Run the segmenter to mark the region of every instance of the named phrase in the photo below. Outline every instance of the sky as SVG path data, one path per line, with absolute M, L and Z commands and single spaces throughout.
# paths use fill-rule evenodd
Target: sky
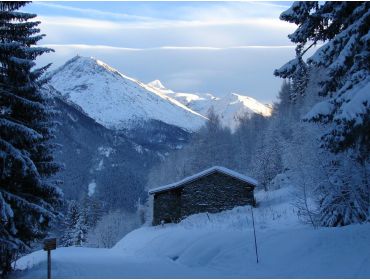
M 250 96 L 264 103 L 270 103 L 276 99 L 282 80 L 273 76 L 273 71 L 294 57 L 294 46 L 286 36 L 295 30 L 295 25 L 280 21 L 278 16 L 290 6 L 291 2 L 106 2 L 34 2 L 26 6 L 23 10 L 37 14 L 41 30 L 47 36 L 39 43 L 53 48 L 56 52 L 41 56 L 38 63 L 42 64 L 53 62 L 53 69 L 60 66 L 75 55 L 91 56 L 103 61 L 126 75 L 147 83 L 158 78 L 168 88 L 178 92 L 195 92 L 211 93 L 217 96 L 229 94 L 233 92 Z

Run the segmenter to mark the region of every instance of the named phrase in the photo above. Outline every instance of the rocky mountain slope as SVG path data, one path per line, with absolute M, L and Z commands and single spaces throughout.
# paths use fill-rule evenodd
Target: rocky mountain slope
M 59 124 L 56 129 L 56 143 L 61 144 L 55 155 L 57 161 L 63 164 L 64 168 L 56 176 L 64 182 L 61 186 L 66 198 L 79 200 L 88 195 L 100 200 L 110 209 L 124 208 L 132 211 L 139 197 L 146 197 L 144 190 L 148 170 L 160 159 L 158 150 L 151 150 L 136 143 L 125 136 L 114 131 L 106 128 L 70 104 L 59 98 L 55 98 L 55 106 L 59 112 L 57 119 Z

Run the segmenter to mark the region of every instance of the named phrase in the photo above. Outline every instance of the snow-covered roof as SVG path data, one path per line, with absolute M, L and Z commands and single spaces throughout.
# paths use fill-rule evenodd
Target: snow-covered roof
M 185 184 L 195 180 L 201 177 L 211 174 L 215 172 L 219 172 L 230 176 L 245 182 L 254 186 L 258 186 L 258 181 L 248 176 L 244 175 L 243 175 L 235 171 L 219 166 L 215 166 L 210 168 L 193 175 L 185 178 L 177 182 L 149 190 L 149 194 L 152 194 L 160 192 L 167 190 L 174 189 L 178 188 Z

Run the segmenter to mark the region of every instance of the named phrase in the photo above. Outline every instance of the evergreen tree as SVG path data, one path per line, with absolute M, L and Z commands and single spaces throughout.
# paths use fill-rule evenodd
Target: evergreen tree
M 327 42 L 307 61 L 312 67 L 326 69 L 320 83 L 319 94 L 328 97 L 325 101 L 318 103 L 306 117 L 306 120 L 316 121 L 330 125 L 327 133 L 323 136 L 324 146 L 335 152 L 341 152 L 358 146 L 358 158 L 364 162 L 364 156 L 368 158 L 370 153 L 370 111 L 369 107 L 370 101 L 370 38 L 369 34 L 370 26 L 370 2 L 327 2 L 320 4 L 314 1 L 295 2 L 290 9 L 282 13 L 281 19 L 298 25 L 296 31 L 288 36 L 292 42 L 297 43 L 297 58 L 287 64 L 274 73 L 284 78 L 293 76 L 297 67 L 297 62 L 308 49 L 319 42 Z
M 65 229 L 63 236 L 61 237 L 60 244 L 65 247 L 67 247 L 75 245 L 74 242 L 74 229 L 75 229 L 80 217 L 80 210 L 78 205 L 76 201 L 73 200 L 68 202 L 68 208 L 67 213 L 65 217 L 64 227 Z
M 297 54 L 298 58 L 297 61 L 298 61 L 296 70 L 292 76 L 292 83 L 291 100 L 294 102 L 305 94 L 306 86 L 307 88 L 308 78 L 308 71 L 309 71 L 308 67 L 300 54 Z
M 360 174 L 341 172 L 336 172 L 336 184 L 330 183 L 320 189 L 323 199 L 319 199 L 320 210 L 318 219 L 322 225 L 334 226 L 370 220 L 370 181 L 369 177 L 370 155 L 370 38 L 370 2 L 340 2 L 336 1 L 320 3 L 315 1 L 307 2 L 295 2 L 291 8 L 281 14 L 281 19 L 299 25 L 293 34 L 288 36 L 292 42 L 297 44 L 297 57 L 275 72 L 275 74 L 284 78 L 293 78 L 298 65 L 297 61 L 314 45 L 320 42 L 324 43 L 307 62 L 311 72 L 321 72 L 321 76 L 315 81 L 319 86 L 309 94 L 321 95 L 322 99 L 304 116 L 304 120 L 324 124 L 325 131 L 321 134 L 322 146 L 335 154 L 349 155 L 359 163 L 358 169 L 363 170 Z
M 89 229 L 88 224 L 88 212 L 86 208 L 81 208 L 75 200 L 70 201 L 68 206 L 68 210 L 65 221 L 65 230 L 63 235 L 61 239 L 61 245 L 65 247 L 74 246 L 80 246 L 84 245 L 87 240 L 87 234 Z
M 293 131 L 292 122 L 298 119 L 298 115 L 297 108 L 298 107 L 292 99 L 293 89 L 291 82 L 285 80 L 282 85 L 278 95 L 279 102 L 274 105 L 273 109 L 275 122 L 278 127 L 277 129 L 285 140 L 291 139 Z
M 307 86 L 308 80 L 309 66 L 304 62 L 302 52 L 301 54 L 301 49 L 297 46 L 296 53 L 296 58 L 291 61 L 279 69 L 274 71 L 274 75 L 279 76 L 285 79 L 287 78 L 291 80 L 290 101 L 295 102 L 304 95 Z
M 83 246 L 87 241 L 88 228 L 87 221 L 87 216 L 85 211 L 82 211 L 79 216 L 76 224 L 72 232 L 72 241 L 74 246 Z
M 325 226 L 343 226 L 355 223 L 360 223 L 366 220 L 369 203 L 369 192 L 363 186 L 362 181 L 367 175 L 361 172 L 363 168 L 359 167 L 359 163 L 351 158 L 350 153 L 338 154 L 335 159 L 327 163 L 324 169 L 327 174 L 328 179 L 324 181 L 324 184 L 321 184 L 317 190 L 317 201 L 319 213 L 318 217 L 320 225 Z
M 222 127 L 219 117 L 215 112 L 212 106 L 207 115 L 208 120 L 205 125 L 200 131 L 196 133 L 193 139 L 194 147 L 194 160 L 193 164 L 194 169 L 192 173 L 188 174 L 189 175 L 193 173 L 198 172 L 215 165 L 223 165 L 233 169 L 234 163 L 233 152 L 230 129 Z
M 27 3 L 25 2 L 0 2 L 0 131 L 0 228 L 0 256 L 9 256 L 1 262 L 1 270 L 4 275 L 10 271 L 11 256 L 16 252 L 29 247 L 32 241 L 43 238 L 50 223 L 57 213 L 56 208 L 60 203 L 62 195 L 55 182 L 51 180 L 51 176 L 58 170 L 58 165 L 54 163 L 52 154 L 53 146 L 50 141 L 53 135 L 52 125 L 50 118 L 53 113 L 48 99 L 40 93 L 40 87 L 45 81 L 40 78 L 49 65 L 35 70 L 35 58 L 52 49 L 36 47 L 37 42 L 45 36 L 39 34 L 38 21 L 31 21 L 36 15 L 16 11 Z
M 103 215 L 104 210 L 103 209 L 103 203 L 97 198 L 93 196 L 85 196 L 85 197 L 82 202 L 82 206 L 84 210 L 86 222 L 87 227 L 90 229 L 95 227 L 97 223 Z
M 275 103 L 274 110 L 278 113 L 282 115 L 285 115 L 289 113 L 291 106 L 292 102 L 291 101 L 291 95 L 292 87 L 290 82 L 288 81 L 290 80 L 284 80 L 280 90 L 278 94 L 278 99 L 279 101 L 276 105 Z

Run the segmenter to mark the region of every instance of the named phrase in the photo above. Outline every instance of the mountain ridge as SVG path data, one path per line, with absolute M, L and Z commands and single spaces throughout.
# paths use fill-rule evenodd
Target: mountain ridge
M 222 97 L 217 97 L 209 93 L 190 93 L 176 92 L 170 89 L 166 88 L 160 80 L 155 80 L 147 84 L 151 87 L 156 89 L 166 95 L 177 100 L 194 111 L 206 116 L 209 110 L 213 107 L 215 111 L 219 116 L 222 125 L 228 127 L 234 132 L 239 124 L 239 120 L 246 115 L 250 117 L 254 113 L 267 117 L 271 115 L 272 110 L 270 106 L 263 104 L 251 97 L 233 92 Z
M 57 69 L 48 74 L 48 84 L 66 102 L 77 107 L 84 113 L 106 128 L 116 130 L 126 130 L 135 129 L 138 125 L 148 122 L 162 122 L 171 126 L 176 126 L 188 132 L 194 132 L 206 123 L 208 111 L 213 108 L 220 118 L 221 124 L 235 131 L 239 124 L 241 118 L 246 115 L 250 117 L 254 113 L 266 116 L 271 116 L 271 108 L 248 96 L 233 92 L 222 97 L 217 97 L 210 93 L 194 93 L 176 92 L 165 87 L 160 80 L 155 80 L 147 84 L 125 75 L 102 61 L 91 57 L 75 56 Z
M 49 74 L 49 83 L 66 101 L 71 102 L 79 106 L 88 115 L 107 128 L 117 130 L 129 128 L 136 123 L 151 120 L 155 120 L 180 127 L 188 131 L 195 131 L 205 123 L 206 118 L 188 108 L 176 100 L 164 95 L 160 92 L 153 89 L 141 82 L 125 75 L 101 61 L 93 58 L 75 56 L 60 67 Z

